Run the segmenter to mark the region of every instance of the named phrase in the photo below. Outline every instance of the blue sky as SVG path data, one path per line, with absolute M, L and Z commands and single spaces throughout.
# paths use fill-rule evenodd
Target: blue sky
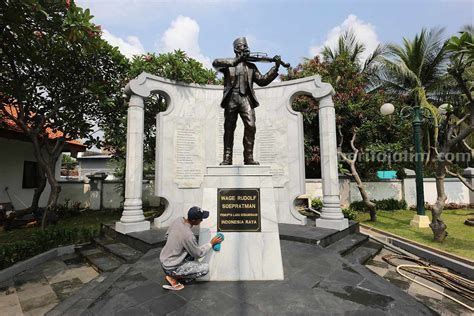
M 80 6 L 91 9 L 95 23 L 102 25 L 104 32 L 103 37 L 128 56 L 138 53 L 149 52 L 160 53 L 180 48 L 209 67 L 213 59 L 219 57 L 229 57 L 233 55 L 232 42 L 238 36 L 247 36 L 251 50 L 266 52 L 270 55 L 280 54 L 283 60 L 295 65 L 305 57 L 311 57 L 318 52 L 323 45 L 333 45 L 341 33 L 348 28 L 354 29 L 359 39 L 367 45 L 368 53 L 379 43 L 401 43 L 404 36 L 411 38 L 423 28 L 446 27 L 446 36 L 455 34 L 463 25 L 474 24 L 474 0 L 390 0 L 311 0 L 302 1 L 296 0 L 257 1 L 233 0 L 182 0 L 178 1 L 164 0 L 75 0 Z

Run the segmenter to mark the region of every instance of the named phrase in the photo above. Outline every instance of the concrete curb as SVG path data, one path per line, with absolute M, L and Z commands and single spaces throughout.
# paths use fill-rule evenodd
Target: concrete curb
M 436 249 L 432 249 L 428 247 L 387 232 L 366 225 L 360 224 L 365 230 L 373 231 L 386 237 L 386 242 L 392 245 L 402 249 L 421 258 L 428 260 L 435 264 L 445 267 L 465 276 L 470 279 L 474 279 L 474 264 L 467 259 L 459 258 L 461 260 L 456 260 L 454 255 L 449 254 L 443 255 L 441 250 Z
M 75 245 L 66 246 L 55 248 L 25 260 L 17 263 L 10 267 L 4 269 L 0 271 L 0 283 L 11 278 L 20 273 L 32 268 L 36 266 L 59 256 L 74 253 L 74 249 Z

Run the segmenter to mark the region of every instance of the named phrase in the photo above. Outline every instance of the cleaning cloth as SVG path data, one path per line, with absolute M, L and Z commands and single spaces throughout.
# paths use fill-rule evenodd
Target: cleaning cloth
M 220 251 L 221 247 L 221 243 L 222 242 L 218 243 L 213 246 L 213 250 L 216 251 Z M 221 238 L 223 242 L 224 240 L 224 234 L 220 232 L 216 234 L 216 236 Z

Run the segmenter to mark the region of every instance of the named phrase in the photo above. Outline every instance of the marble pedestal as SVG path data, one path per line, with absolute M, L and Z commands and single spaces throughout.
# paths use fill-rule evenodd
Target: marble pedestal
M 202 208 L 210 212 L 209 218 L 203 221 L 200 226 L 199 242 L 203 244 L 208 242 L 217 232 L 218 189 L 260 189 L 260 197 L 261 232 L 224 232 L 225 238 L 220 252 L 211 251 L 202 261 L 208 263 L 210 267 L 210 273 L 200 280 L 221 281 L 258 280 L 283 280 L 284 276 L 278 228 L 278 224 L 272 177 L 270 173 L 270 167 L 262 166 L 217 166 L 207 168 L 204 178 L 203 199 Z

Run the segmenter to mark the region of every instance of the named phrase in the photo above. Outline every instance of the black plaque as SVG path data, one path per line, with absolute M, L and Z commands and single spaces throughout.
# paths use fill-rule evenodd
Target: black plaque
M 260 189 L 218 189 L 218 226 L 217 230 L 220 232 L 261 232 L 260 202 Z

